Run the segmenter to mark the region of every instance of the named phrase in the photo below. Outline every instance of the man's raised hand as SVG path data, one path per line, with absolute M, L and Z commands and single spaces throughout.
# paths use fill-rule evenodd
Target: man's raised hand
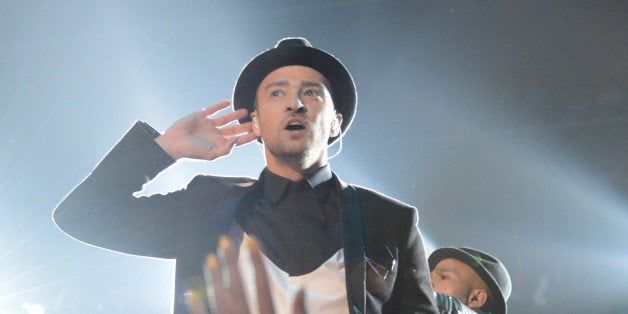
M 201 110 L 190 114 L 178 120 L 162 135 L 156 138 L 156 142 L 174 159 L 189 158 L 207 160 L 212 160 L 229 154 L 233 147 L 243 145 L 258 138 L 252 133 L 252 126 L 250 122 L 242 124 L 228 124 L 247 116 L 248 112 L 244 108 L 214 117 L 216 113 L 230 106 L 230 102 L 225 100 Z

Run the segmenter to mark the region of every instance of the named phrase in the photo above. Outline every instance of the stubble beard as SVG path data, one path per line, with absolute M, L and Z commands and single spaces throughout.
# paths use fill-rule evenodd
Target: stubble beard
M 272 154 L 275 159 L 285 164 L 292 165 L 304 169 L 309 168 L 318 162 L 322 155 L 320 151 L 313 149 L 321 144 L 311 141 L 307 141 L 306 143 L 298 142 L 281 141 L 274 147 L 268 147 L 268 151 Z

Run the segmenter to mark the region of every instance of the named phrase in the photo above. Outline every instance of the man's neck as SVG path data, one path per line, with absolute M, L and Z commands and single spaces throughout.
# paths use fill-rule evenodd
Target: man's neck
M 275 174 L 290 180 L 293 181 L 298 181 L 309 177 L 327 164 L 315 164 L 307 168 L 296 167 L 288 164 L 267 163 L 268 170 Z
M 323 151 L 322 156 L 320 156 L 314 160 L 310 160 L 305 156 L 291 158 L 285 155 L 283 158 L 275 156 L 267 151 L 265 155 L 266 163 L 266 167 L 275 174 L 293 181 L 298 181 L 307 178 L 324 166 L 327 165 L 327 160 L 326 155 Z

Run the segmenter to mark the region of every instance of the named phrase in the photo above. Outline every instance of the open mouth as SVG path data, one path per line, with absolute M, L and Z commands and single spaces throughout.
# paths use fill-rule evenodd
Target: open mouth
M 294 122 L 296 123 L 291 123 L 286 126 L 286 130 L 290 131 L 294 131 L 301 130 L 305 129 L 304 125 Z

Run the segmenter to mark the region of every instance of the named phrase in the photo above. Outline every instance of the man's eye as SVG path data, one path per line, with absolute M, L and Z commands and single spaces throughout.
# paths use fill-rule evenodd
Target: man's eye
M 282 95 L 283 93 L 281 91 L 277 90 L 272 92 L 271 91 L 271 96 L 274 97 L 278 97 Z
M 311 89 L 310 90 L 306 90 L 304 94 L 307 96 L 310 96 L 317 97 L 321 95 L 320 91 Z

